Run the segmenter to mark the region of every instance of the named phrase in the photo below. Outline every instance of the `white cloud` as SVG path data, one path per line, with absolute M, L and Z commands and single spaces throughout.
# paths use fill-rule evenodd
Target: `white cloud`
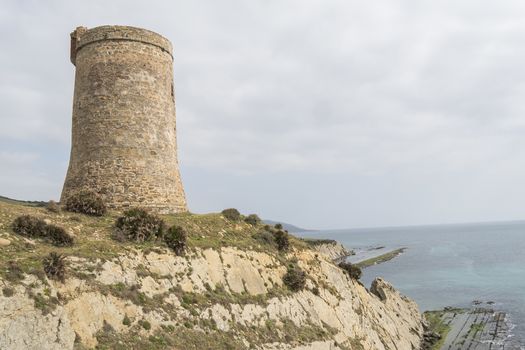
M 260 201 L 239 197 L 247 206 L 275 217 L 289 218 L 316 226 L 330 225 L 331 216 L 299 215 L 310 211 L 310 201 L 324 200 L 333 211 L 350 205 L 360 218 L 342 217 L 337 225 L 342 226 L 517 218 L 515 207 L 522 204 L 504 172 L 491 172 L 492 166 L 512 172 L 512 180 L 525 176 L 524 152 L 525 72 L 521 65 L 525 58 L 522 34 L 525 30 L 525 4 L 520 1 L 375 1 L 275 1 L 255 2 L 223 1 L 169 2 L 99 1 L 54 1 L 45 4 L 35 1 L 6 1 L 0 12 L 0 34 L 4 39 L 0 53 L 0 103 L 2 107 L 0 137 L 40 155 L 42 161 L 32 160 L 32 165 L 51 175 L 48 197 L 55 196 L 64 176 L 47 170 L 51 162 L 67 162 L 74 69 L 68 58 L 68 34 L 76 25 L 125 24 L 147 27 L 163 34 L 174 42 L 177 111 L 181 167 L 189 185 L 188 192 L 193 210 L 208 210 L 231 199 L 238 189 L 224 178 L 226 188 L 216 193 L 217 198 L 206 198 L 206 184 L 195 184 L 192 180 L 206 174 L 220 178 L 226 174 L 254 182 L 271 177 L 275 188 L 292 174 L 303 174 L 294 181 L 295 190 L 281 188 L 281 193 L 288 205 L 277 208 L 262 190 L 250 194 Z M 334 179 L 302 203 L 293 201 L 301 191 L 312 193 L 312 179 L 318 175 Z M 480 206 L 476 192 L 504 199 L 496 205 Z M 440 203 L 461 193 L 464 197 L 447 212 Z M 39 150 L 43 148 L 64 149 L 59 158 Z M 378 187 L 387 198 L 377 203 Z M 387 183 L 403 192 L 383 188 L 380 183 Z M 348 195 L 362 199 L 357 203 L 348 203 Z M 6 191 L 6 179 L 0 183 L 0 191 Z M 480 186 L 465 192 L 473 183 Z M 336 193 L 332 199 L 323 196 Z

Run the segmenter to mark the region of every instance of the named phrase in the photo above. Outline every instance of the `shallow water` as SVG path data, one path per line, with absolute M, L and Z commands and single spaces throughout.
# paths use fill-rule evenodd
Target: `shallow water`
M 403 254 L 388 262 L 369 267 L 364 270 L 362 281 L 367 287 L 375 277 L 380 276 L 391 282 L 399 290 L 416 301 L 422 311 L 440 309 L 446 306 L 467 307 L 475 300 L 495 302 L 490 307 L 507 312 L 509 320 L 514 324 L 513 335 L 506 348 L 513 349 L 525 349 L 525 222 L 448 225 L 324 231 L 300 233 L 305 237 L 331 238 L 339 241 L 349 248 L 367 249 L 372 247 L 383 246 L 388 250 L 403 247 L 408 248 Z

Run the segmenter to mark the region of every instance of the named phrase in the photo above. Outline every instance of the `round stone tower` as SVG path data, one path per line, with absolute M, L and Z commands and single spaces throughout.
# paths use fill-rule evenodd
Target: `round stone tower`
M 61 200 L 80 190 L 89 189 L 102 195 L 107 205 L 113 208 L 144 207 L 161 214 L 187 211 L 185 196 L 180 177 L 177 157 L 172 45 L 167 39 L 156 33 L 143 29 L 125 26 L 101 26 L 90 29 L 79 27 L 71 33 L 71 61 L 76 67 L 72 123 L 72 144 L 69 166 L 62 193 Z

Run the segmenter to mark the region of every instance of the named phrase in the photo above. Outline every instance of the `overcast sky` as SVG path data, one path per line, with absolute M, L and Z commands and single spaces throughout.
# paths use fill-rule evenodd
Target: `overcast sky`
M 525 2 L 516 0 L 496 1 L 470 0 L 276 1 L 112 1 L 50 1 L 0 0 L 0 194 L 21 199 L 46 200 L 59 198 L 69 158 L 74 67 L 69 60 L 69 33 L 78 25 L 90 27 L 107 24 L 133 25 L 157 31 L 173 42 L 180 166 L 190 209 L 200 213 L 236 207 L 243 212 L 314 228 L 336 228 L 525 219 Z

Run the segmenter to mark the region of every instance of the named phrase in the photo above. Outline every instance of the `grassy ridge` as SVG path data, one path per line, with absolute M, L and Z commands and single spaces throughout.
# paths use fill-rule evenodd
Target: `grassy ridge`
M 144 319 L 130 326 L 130 318 L 121 321 L 129 328 L 117 333 L 110 327 L 102 327 L 96 335 L 98 343 L 97 349 L 118 350 L 136 349 L 153 350 L 179 348 L 190 350 L 210 349 L 225 350 L 247 349 L 242 337 L 251 344 L 289 342 L 309 343 L 318 340 L 332 339 L 335 335 L 330 328 L 307 324 L 300 327 L 285 319 L 281 325 L 269 319 L 265 324 L 248 326 L 233 323 L 229 331 L 219 330 L 215 321 L 198 316 L 211 305 L 250 304 L 265 305 L 270 298 L 287 296 L 294 292 L 285 287 L 276 286 L 264 294 L 232 293 L 219 286 L 214 289 L 208 286 L 203 293 L 184 292 L 180 286 L 170 288 L 168 292 L 150 297 L 140 290 L 142 280 L 148 276 L 157 280 L 165 277 L 153 273 L 143 266 L 137 266 L 136 272 L 140 279 L 132 283 L 102 284 L 94 278 L 104 262 L 123 254 L 133 256 L 137 250 L 162 252 L 168 249 L 162 240 L 142 242 L 119 242 L 112 239 L 115 221 L 120 213 L 114 210 L 101 217 L 95 217 L 63 211 L 52 212 L 43 207 L 30 205 L 10 200 L 0 200 L 0 237 L 9 241 L 8 245 L 1 247 L 0 262 L 0 281 L 5 281 L 10 285 L 0 290 L 5 295 L 12 295 L 13 287 L 23 285 L 28 296 L 34 299 L 35 306 L 45 314 L 53 311 L 56 306 L 66 304 L 71 296 L 53 296 L 44 276 L 42 260 L 52 251 L 71 257 L 87 259 L 79 264 L 77 259 L 72 259 L 67 273 L 82 280 L 85 287 L 104 295 L 109 295 L 141 307 L 147 313 L 154 311 L 168 315 L 173 324 L 168 322 L 151 334 L 144 336 L 144 330 L 150 330 L 151 324 Z M 188 257 L 195 248 L 206 248 L 235 247 L 242 250 L 266 252 L 275 258 L 278 265 L 289 266 L 298 262 L 279 251 L 263 224 L 248 224 L 242 220 L 232 221 L 219 214 L 199 214 L 184 213 L 161 216 L 168 226 L 181 225 L 187 233 Z M 12 223 L 19 215 L 31 215 L 64 228 L 75 237 L 75 244 L 70 247 L 56 247 L 37 238 L 31 239 L 15 234 L 12 229 Z M 170 294 L 175 295 L 189 315 L 180 314 L 164 299 Z M 31 274 L 41 279 L 44 290 L 40 291 L 35 283 L 28 285 L 22 284 L 23 274 Z M 311 247 L 302 240 L 290 235 L 290 245 L 300 250 Z M 80 342 L 75 348 L 86 349 Z M 191 274 L 191 268 L 180 273 Z
M 0 202 L 3 202 L 11 204 L 16 204 L 28 206 L 37 207 L 44 207 L 47 203 L 48 202 L 40 201 L 28 201 L 12 199 L 4 196 L 0 196 Z
M 103 217 L 95 217 L 63 211 L 56 213 L 51 212 L 44 207 L 8 200 L 0 200 L 0 237 L 9 239 L 11 244 L 3 248 L 0 257 L 0 277 L 5 274 L 8 261 L 15 261 L 22 268 L 25 273 L 41 269 L 41 259 L 52 251 L 71 256 L 89 259 L 99 259 L 106 260 L 136 249 L 146 249 L 167 248 L 163 241 L 147 241 L 142 243 L 132 242 L 118 242 L 111 238 L 114 228 L 114 224 L 120 213 L 115 211 L 111 211 Z M 251 225 L 241 220 L 235 222 L 225 219 L 220 213 L 202 214 L 181 213 L 161 216 L 168 226 L 175 225 L 182 226 L 187 233 L 188 248 L 205 248 L 236 247 L 240 249 L 259 251 L 277 255 L 277 248 L 272 244 L 260 239 L 260 233 L 265 229 L 263 224 Z M 71 247 L 57 247 L 35 240 L 29 240 L 14 233 L 11 227 L 14 220 L 21 215 L 32 215 L 53 224 L 64 228 L 75 237 L 75 244 Z M 289 239 L 292 246 L 301 250 L 310 247 L 300 239 L 290 235 Z

